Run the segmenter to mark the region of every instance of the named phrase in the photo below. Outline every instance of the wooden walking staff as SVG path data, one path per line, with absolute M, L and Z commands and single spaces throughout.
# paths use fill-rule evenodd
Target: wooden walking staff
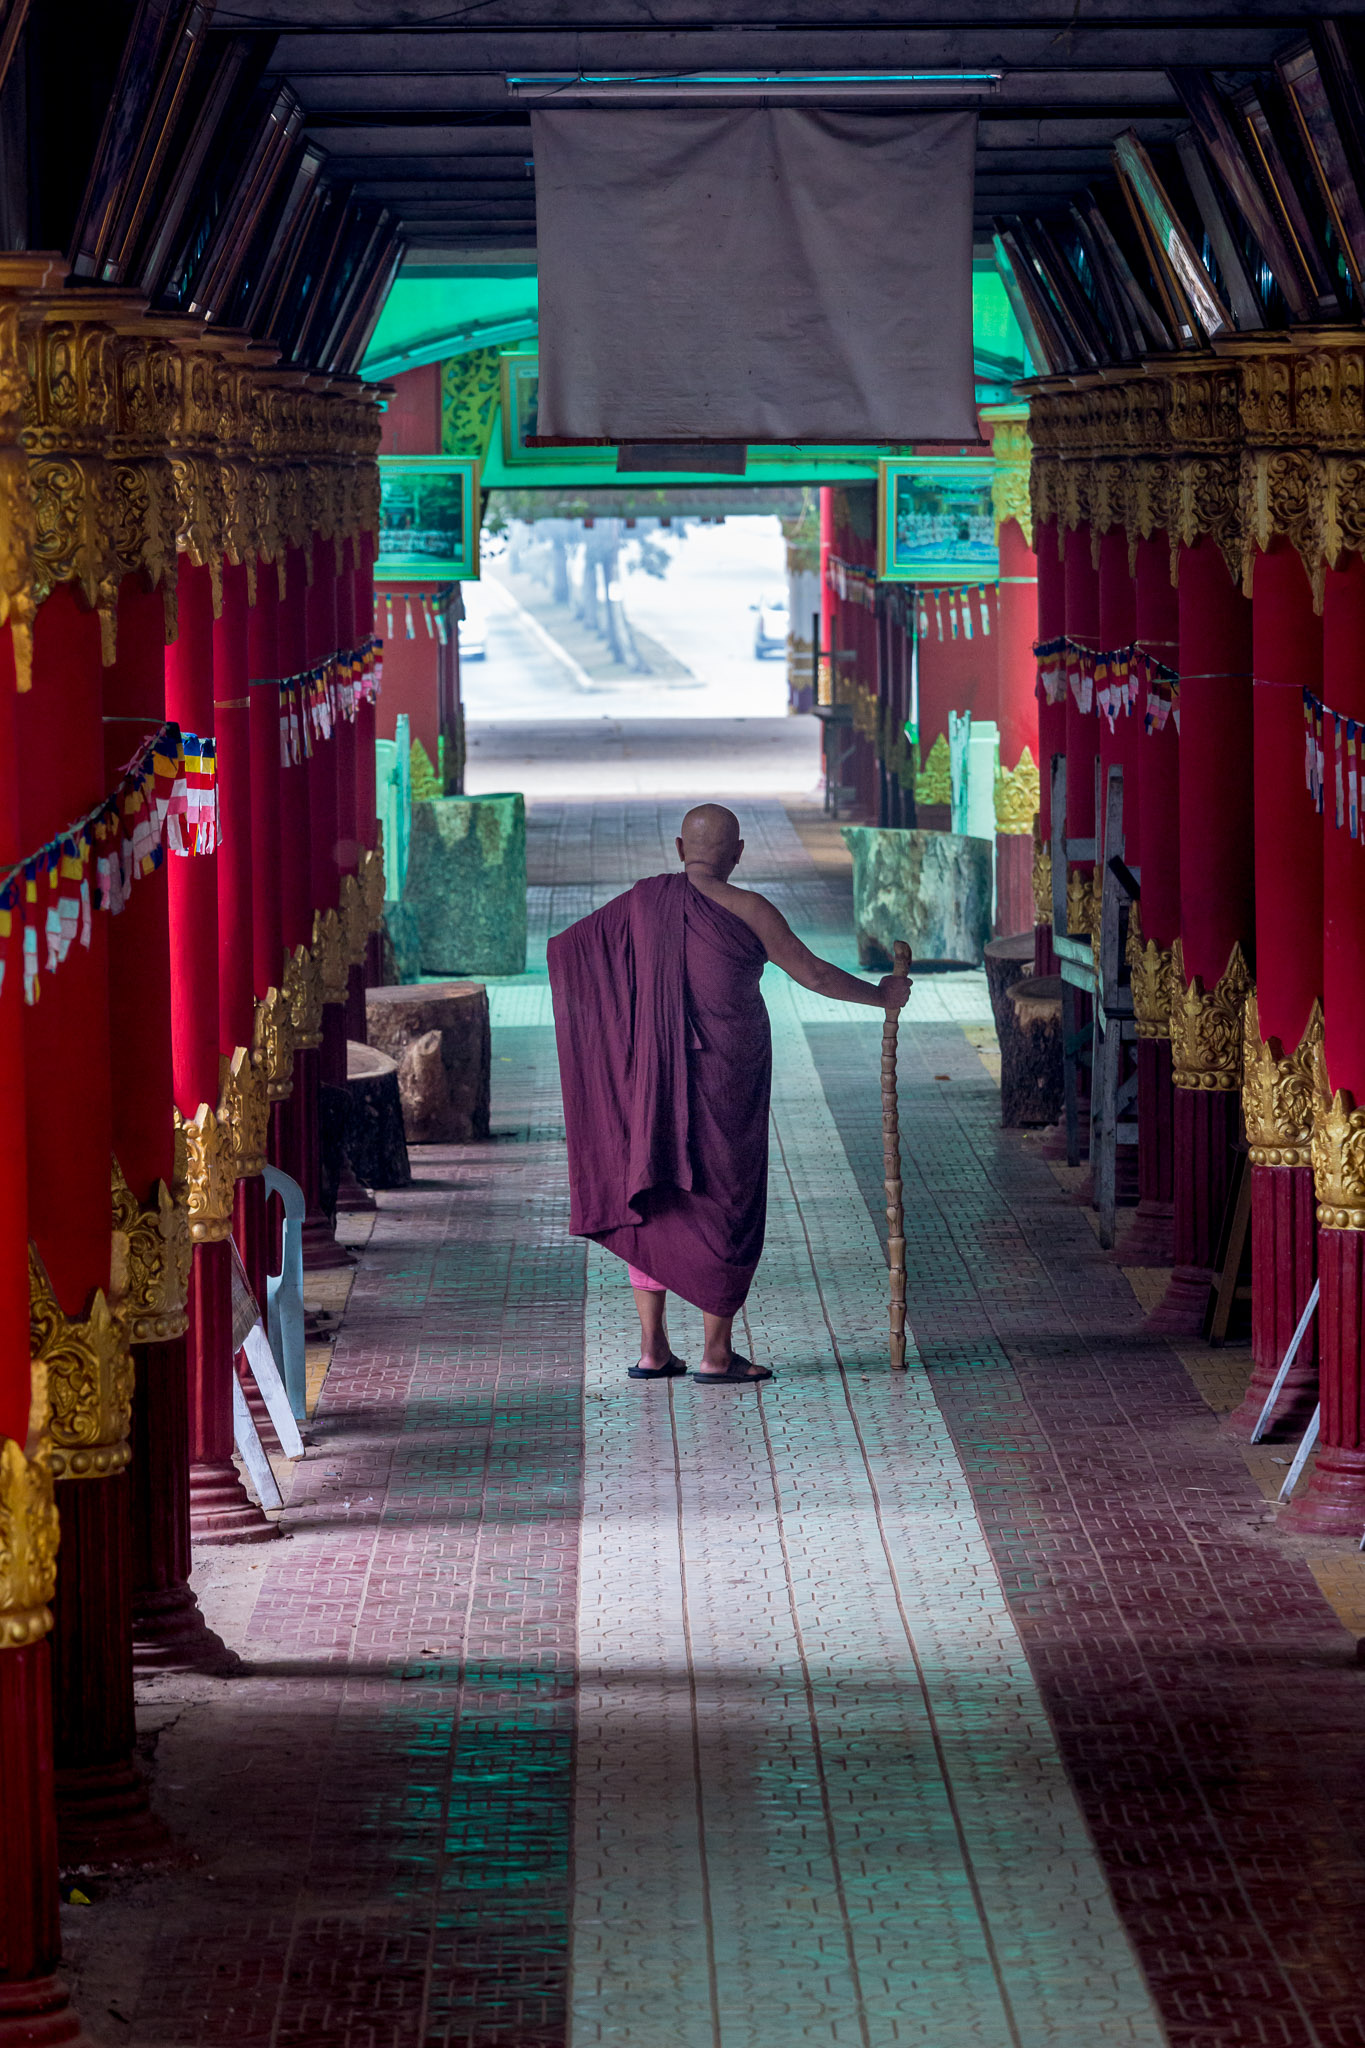
M 905 1251 L 897 1088 L 898 1009 L 888 1009 L 884 1017 L 881 1069 L 884 1182 L 887 1198 L 888 1248 L 890 1275 L 890 1363 L 893 1370 L 905 1370 L 905 1330 L 906 1306 Z M 894 944 L 894 974 L 907 976 L 911 963 L 911 949 L 905 941 Z

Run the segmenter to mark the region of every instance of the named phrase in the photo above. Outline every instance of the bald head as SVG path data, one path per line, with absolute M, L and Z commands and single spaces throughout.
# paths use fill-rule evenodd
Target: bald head
M 685 865 L 696 865 L 708 869 L 723 880 L 738 862 L 744 846 L 737 817 L 727 808 L 711 802 L 690 809 L 683 820 L 677 844 L 679 855 Z

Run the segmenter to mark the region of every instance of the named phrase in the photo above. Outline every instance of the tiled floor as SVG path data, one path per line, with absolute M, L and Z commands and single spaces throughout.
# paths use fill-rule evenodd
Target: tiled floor
M 486 1145 L 424 1151 L 411 1189 L 382 1197 L 285 1516 L 290 1540 L 242 1557 L 205 1599 L 249 1660 L 234 1680 L 156 1680 L 142 1720 L 158 1804 L 189 1854 L 172 1872 L 85 1886 L 94 1903 L 65 1913 L 85 2024 L 99 2041 L 254 2048 L 780 2048 L 989 2047 L 1359 2048 L 1365 2023 L 1357 1988 L 1365 1895 L 1365 1675 L 1302 1559 L 1276 1537 L 1244 1462 L 1172 1353 L 1142 1340 L 1134 1295 L 1034 1146 L 997 1130 L 991 1081 L 971 1040 L 986 1014 L 979 976 L 921 979 L 901 1039 L 911 1307 L 918 1348 L 903 1379 L 886 1370 L 876 1012 L 823 1004 L 772 977 L 776 1053 L 771 1237 L 747 1315 L 749 1341 L 780 1373 L 763 1392 L 628 1382 L 632 1313 L 618 1263 L 565 1237 L 564 1159 L 542 951 L 546 934 L 666 860 L 675 815 L 648 801 L 535 807 L 532 972 L 494 988 L 494 1138 Z M 745 804 L 750 871 L 821 949 L 852 965 L 845 881 L 812 865 L 777 803 Z M 674 1343 L 694 1356 L 696 1317 L 681 1314 Z

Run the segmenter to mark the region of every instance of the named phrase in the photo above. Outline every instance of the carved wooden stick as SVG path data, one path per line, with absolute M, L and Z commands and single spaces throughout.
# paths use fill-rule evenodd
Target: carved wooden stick
M 905 1370 L 905 1332 L 906 1304 L 905 1251 L 897 1086 L 898 1010 L 888 1009 L 884 1019 L 881 1068 L 884 1183 L 887 1199 L 888 1251 L 890 1275 L 890 1363 L 893 1370 Z M 894 972 L 899 975 L 907 974 L 912 960 L 909 944 L 899 940 L 894 947 Z

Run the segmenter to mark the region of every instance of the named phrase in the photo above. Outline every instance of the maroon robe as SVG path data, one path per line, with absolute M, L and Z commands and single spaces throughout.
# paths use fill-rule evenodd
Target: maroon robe
M 744 1303 L 762 1249 L 765 1223 L 771 1048 L 768 1017 L 758 984 L 767 955 L 746 923 L 677 874 L 649 878 L 551 940 L 548 949 L 569 1154 L 572 1232 L 594 1239 L 706 1312 L 731 1315 Z

